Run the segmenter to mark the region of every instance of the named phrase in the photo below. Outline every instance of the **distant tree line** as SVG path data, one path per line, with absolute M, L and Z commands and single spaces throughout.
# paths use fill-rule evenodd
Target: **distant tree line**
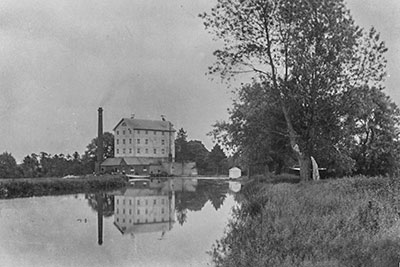
M 84 175 L 93 173 L 97 154 L 97 138 L 94 138 L 87 146 L 84 154 L 80 155 L 77 151 L 72 154 L 56 154 L 52 155 L 45 152 L 35 153 L 25 156 L 21 164 L 18 164 L 10 152 L 5 152 L 0 155 L 0 178 L 27 178 L 50 177 L 62 177 L 68 175 Z M 110 157 L 114 157 L 114 137 L 112 133 L 106 132 L 103 138 L 103 143 L 104 159 Z
M 10 152 L 5 152 L 0 155 L 0 178 L 27 178 L 50 177 L 62 177 L 68 175 L 81 175 L 92 174 L 95 169 L 95 163 L 97 159 L 97 138 L 93 138 L 86 148 L 85 152 L 81 155 L 77 152 L 71 154 L 56 154 L 52 155 L 46 152 L 34 153 L 25 156 L 22 163 L 18 164 Z M 196 162 L 199 174 L 226 174 L 228 167 L 228 159 L 220 146 L 217 143 L 210 152 L 199 140 L 193 140 L 187 141 L 187 133 L 182 128 L 178 131 L 175 143 L 176 147 L 175 162 Z M 103 143 L 104 159 L 114 157 L 114 137 L 112 133 L 104 132 Z

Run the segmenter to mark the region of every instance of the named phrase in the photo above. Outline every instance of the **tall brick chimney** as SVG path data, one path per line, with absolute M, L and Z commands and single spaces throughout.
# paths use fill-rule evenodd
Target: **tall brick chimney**
M 102 107 L 99 107 L 98 110 L 98 128 L 97 147 L 97 159 L 95 169 L 96 174 L 100 174 L 101 170 L 101 168 L 100 164 L 102 163 L 103 159 L 103 113 L 102 115 L 103 110 Z

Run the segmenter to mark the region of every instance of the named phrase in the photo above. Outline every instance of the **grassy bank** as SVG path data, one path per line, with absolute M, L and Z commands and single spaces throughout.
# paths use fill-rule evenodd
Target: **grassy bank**
M 13 198 L 26 197 L 50 195 L 55 195 L 79 193 L 88 193 L 100 191 L 106 191 L 120 188 L 126 185 L 126 180 L 121 176 L 103 175 L 105 176 L 89 176 L 72 179 L 50 178 L 19 179 L 14 179 L 0 180 L 0 198 Z
M 253 182 L 246 185 L 242 192 L 242 206 L 234 211 L 234 215 L 223 238 L 215 244 L 210 253 L 217 266 L 325 266 L 398 266 L 400 259 L 400 183 L 399 179 L 358 177 L 352 178 L 293 184 L 288 183 L 270 184 Z

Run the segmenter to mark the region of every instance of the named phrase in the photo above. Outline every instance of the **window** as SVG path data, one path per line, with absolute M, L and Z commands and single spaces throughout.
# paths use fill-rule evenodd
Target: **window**
M 129 152 L 131 155 L 132 151 L 132 148 L 129 148 Z
M 154 149 L 154 154 L 156 154 L 156 149 Z
M 163 198 L 161 202 L 163 205 L 165 203 Z
M 130 198 L 129 203 L 129 205 L 132 205 L 132 200 Z
M 119 149 L 116 149 L 116 153 L 119 154 Z
M 117 218 L 117 222 L 119 222 L 119 218 Z
M 137 154 L 140 154 L 140 148 L 137 149 Z
M 164 214 L 164 208 L 162 208 L 161 213 Z
M 146 129 L 145 134 L 148 134 L 148 131 Z
M 132 221 L 133 220 L 129 219 L 129 223 L 132 223 Z
M 137 130 L 137 134 L 140 134 L 140 130 Z
M 164 145 L 165 145 L 165 140 L 161 140 L 161 144 Z
M 117 207 L 117 212 L 115 213 L 119 214 L 119 209 Z
M 119 142 L 119 139 L 116 139 L 116 143 L 118 146 Z
M 140 200 L 137 200 L 137 205 L 140 205 Z
M 140 223 L 140 219 L 137 219 L 137 223 Z
M 164 136 L 164 131 L 162 131 L 162 135 Z
M 146 208 L 145 210 L 145 214 L 148 214 L 148 210 Z
M 146 148 L 145 151 L 146 154 L 148 154 L 148 148 Z
M 123 219 L 123 223 L 125 223 L 125 219 Z
M 125 198 L 123 201 L 123 205 L 125 205 Z
M 131 129 L 128 129 L 130 135 L 132 133 Z
M 156 218 L 153 218 L 153 222 L 156 222 Z
M 156 135 L 156 131 L 153 131 L 154 135 Z
M 148 139 L 145 139 L 145 143 L 147 146 L 148 142 Z
M 153 204 L 154 205 L 156 205 L 156 199 L 154 199 Z
M 162 154 L 165 154 L 165 149 L 162 149 Z
M 129 144 L 132 144 L 132 139 L 130 137 L 129 142 Z
M 139 216 L 140 214 L 140 210 L 138 208 L 137 213 Z
M 130 208 L 129 210 L 129 214 L 131 215 L 132 214 L 132 210 Z
M 119 204 L 119 199 L 117 199 L 116 203 Z
M 148 200 L 146 198 L 145 203 L 145 205 L 148 205 Z
M 125 129 L 124 131 L 123 129 L 123 135 L 127 134 L 126 133 Z
M 125 214 L 125 209 L 123 209 L 123 214 Z
M 125 139 L 122 139 L 122 143 L 125 144 Z
M 116 134 L 119 135 L 119 131 L 116 131 Z
M 137 139 L 137 144 L 140 144 L 140 139 Z
M 124 147 L 123 149 L 123 154 L 127 153 L 126 152 L 126 149 Z

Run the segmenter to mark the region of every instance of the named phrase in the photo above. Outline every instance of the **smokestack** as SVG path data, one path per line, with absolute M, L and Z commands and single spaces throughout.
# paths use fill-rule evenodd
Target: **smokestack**
M 100 174 L 101 170 L 101 166 L 100 165 L 103 160 L 103 113 L 102 115 L 103 110 L 102 107 L 99 107 L 98 110 L 98 129 L 97 148 L 97 159 L 96 170 L 96 174 Z

